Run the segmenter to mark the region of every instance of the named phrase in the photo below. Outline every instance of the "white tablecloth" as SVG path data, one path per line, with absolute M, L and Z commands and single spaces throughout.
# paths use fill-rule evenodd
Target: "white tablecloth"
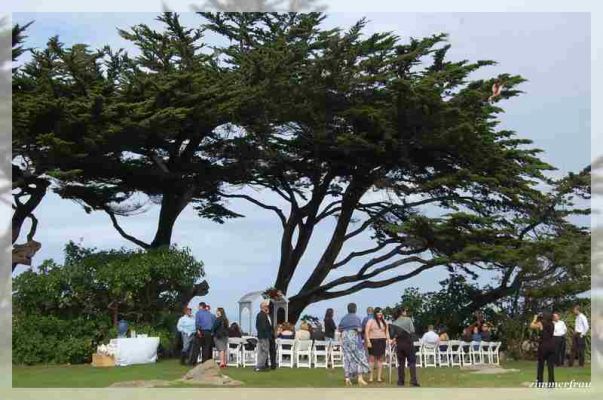
M 144 364 L 157 362 L 157 350 L 159 343 L 159 337 L 138 337 L 134 338 L 121 338 L 110 340 L 117 344 L 116 361 L 116 365 L 120 366 L 124 366 L 136 364 Z

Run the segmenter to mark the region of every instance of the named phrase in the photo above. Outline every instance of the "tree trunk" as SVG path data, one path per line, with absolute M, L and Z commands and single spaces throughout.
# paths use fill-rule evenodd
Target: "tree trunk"
M 276 281 L 274 286 L 285 294 L 292 279 L 296 269 L 300 261 L 306 250 L 310 240 L 316 223 L 314 220 L 315 216 L 312 216 L 307 219 L 306 223 L 299 227 L 298 237 L 294 248 L 291 242 L 295 229 L 295 225 L 289 233 L 286 226 L 281 243 L 281 258 Z
M 176 221 L 178 217 L 183 210 L 189 203 L 191 199 L 188 193 L 183 194 L 165 193 L 162 198 L 160 214 L 156 233 L 153 240 L 150 245 L 150 248 L 157 248 L 171 245 L 173 230 Z
M 118 324 L 118 310 L 119 306 L 117 301 L 112 301 L 108 306 L 107 308 L 111 311 L 111 315 L 112 321 L 114 327 L 117 328 Z
M 312 290 L 314 288 L 321 285 L 330 272 L 343 247 L 348 228 L 352 219 L 353 214 L 360 199 L 367 189 L 367 187 L 359 187 L 352 183 L 343 201 L 340 214 L 337 223 L 330 240 L 318 263 L 309 277 L 300 290 L 301 293 Z
M 21 205 L 17 205 L 12 218 L 12 243 L 14 244 L 18 238 L 24 221 L 29 217 L 40 203 L 45 195 L 50 182 L 36 177 L 33 181 L 24 183 L 29 185 L 27 192 L 30 196 L 28 200 Z M 31 185 L 35 185 L 32 188 Z
M 331 238 L 318 263 L 298 294 L 289 299 L 289 318 L 290 322 L 296 322 L 305 308 L 310 304 L 321 300 L 320 294 L 315 294 L 299 296 L 299 293 L 309 292 L 313 288 L 321 285 L 331 270 L 342 249 L 347 231 L 357 204 L 368 189 L 368 185 L 360 185 L 356 183 L 352 183 L 344 195 L 341 212 Z M 283 232 L 283 238 L 281 244 L 281 260 L 275 284 L 276 288 L 287 294 L 288 286 L 312 236 L 315 225 L 319 202 L 313 206 L 307 217 L 306 222 L 300 225 L 297 242 L 294 248 L 291 242 L 294 230 L 300 217 L 292 213 Z
M 294 324 L 298 321 L 302 313 L 307 306 L 313 302 L 305 298 L 300 298 L 295 296 L 289 300 L 288 309 L 288 321 Z

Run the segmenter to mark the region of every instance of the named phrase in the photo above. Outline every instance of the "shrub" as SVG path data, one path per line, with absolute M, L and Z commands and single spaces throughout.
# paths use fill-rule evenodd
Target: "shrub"
M 194 259 L 188 250 L 180 250 L 173 247 L 144 251 L 118 250 L 100 251 L 78 247 L 71 242 L 66 246 L 64 266 L 47 259 L 37 270 L 29 270 L 15 277 L 13 281 L 13 362 L 19 364 L 52 363 L 87 363 L 98 345 L 118 336 L 112 322 L 115 316 L 128 320 L 131 329 L 160 338 L 159 356 L 170 356 L 175 353 L 178 337 L 175 328 L 183 304 L 187 302 L 194 292 L 195 284 L 204 274 L 202 263 Z
M 94 320 L 80 318 L 65 320 L 52 316 L 34 315 L 27 316 L 14 316 L 13 321 L 13 362 L 17 364 L 35 364 L 39 363 L 62 364 L 69 363 L 73 364 L 90 362 L 90 358 L 96 347 L 107 335 L 111 326 L 110 318 L 101 318 Z

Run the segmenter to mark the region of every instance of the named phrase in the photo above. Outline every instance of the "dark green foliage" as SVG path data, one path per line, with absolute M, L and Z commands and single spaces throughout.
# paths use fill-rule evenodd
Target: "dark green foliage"
M 203 13 L 207 28 L 229 39 L 230 45 L 221 50 L 243 88 L 233 123 L 243 127 L 247 136 L 235 142 L 235 153 L 251 175 L 247 182 L 252 188 L 272 191 L 289 204 L 283 209 L 239 192 L 222 193 L 223 197 L 240 198 L 276 213 L 283 227 L 280 262 L 274 286 L 289 295 L 291 320 L 296 320 L 308 304 L 410 279 L 425 270 L 441 268 L 474 276 L 487 269 L 496 275 L 500 285 L 472 300 L 477 309 L 511 292 L 524 281 L 536 283 L 557 276 L 555 269 L 568 267 L 567 263 L 554 263 L 555 268 L 543 268 L 543 259 L 560 258 L 563 252 L 569 253 L 573 239 L 586 244 L 588 230 L 573 226 L 566 217 L 580 213 L 568 198 L 585 187 L 589 170 L 557 183 L 544 175 L 553 168 L 538 158 L 540 150 L 531 147 L 531 141 L 498 127 L 502 101 L 518 95 L 522 77 L 505 73 L 487 80 L 471 80 L 471 73 L 494 63 L 488 60 L 449 60 L 445 34 L 405 39 L 388 32 L 365 34 L 364 19 L 347 30 L 322 28 L 323 14 Z M 315 266 L 296 294 L 288 289 L 317 226 L 331 216 L 337 220 Z M 345 248 L 362 232 L 372 232 L 375 246 L 345 253 Z M 584 283 L 588 266 L 580 260 L 572 266 L 578 287 Z M 506 87 L 494 102 L 489 101 L 492 84 L 498 78 Z M 562 252 L 556 241 L 560 236 L 566 240 Z M 580 247 L 581 259 L 587 249 Z
M 113 325 L 119 319 L 123 318 L 130 322 L 130 328 L 142 333 L 159 336 L 161 340 L 161 354 L 170 355 L 176 343 L 175 326 L 183 305 L 194 295 L 198 280 L 204 275 L 203 264 L 193 258 L 188 250 L 183 250 L 164 248 L 146 251 L 113 250 L 101 251 L 79 247 L 72 243 L 66 245 L 64 266 L 49 260 L 45 261 L 37 271 L 31 270 L 16 276 L 13 281 L 13 359 L 18 363 L 32 363 L 49 362 L 56 363 L 88 361 L 96 345 L 117 336 Z M 73 348 L 69 351 L 65 351 L 66 342 Z M 31 346 L 32 352 L 26 351 Z
M 202 215 L 220 221 L 235 216 L 220 205 L 216 192 L 222 181 L 242 171 L 229 168 L 229 160 L 219 156 L 218 151 L 222 144 L 217 128 L 229 121 L 230 111 L 227 101 L 236 95 L 236 90 L 225 90 L 229 75 L 216 65 L 216 57 L 206 54 L 207 46 L 202 43 L 202 30 L 182 27 L 176 14 L 164 13 L 158 18 L 166 28 L 159 33 L 144 25 L 133 26 L 130 30 L 118 30 L 121 36 L 135 45 L 142 53 L 135 59 L 121 50 L 115 51 L 107 47 L 95 50 L 82 43 L 68 48 L 56 37 L 49 39 L 46 49 L 32 50 L 32 59 L 13 75 L 13 156 L 26 160 L 38 174 L 46 173 L 54 178 L 54 190 L 63 197 L 80 201 L 87 211 L 100 210 L 107 213 L 118 232 L 125 238 L 144 248 L 170 246 L 173 227 L 178 215 L 192 202 Z M 117 216 L 145 210 L 145 205 L 156 202 L 162 205 L 155 235 L 149 243 L 129 235 L 118 224 Z
M 100 315 L 93 318 L 79 317 L 68 319 L 63 319 L 56 316 L 34 313 L 32 314 L 18 314 L 13 317 L 13 333 L 12 358 L 14 364 L 36 364 L 40 363 L 73 364 L 90 362 L 92 353 L 96 350 L 96 346 L 111 337 L 109 333 L 113 331 L 110 317 Z
M 59 265 L 48 259 L 39 267 L 39 271 L 27 271 L 14 278 L 13 289 L 13 303 L 16 310 L 24 313 L 40 312 L 46 315 L 55 315 L 69 318 L 111 315 L 107 307 L 113 302 L 119 303 L 119 314 L 132 321 L 153 321 L 159 318 L 163 312 L 179 314 L 181 306 L 195 284 L 204 275 L 203 264 L 192 257 L 189 250 L 161 249 L 146 251 L 115 250 L 107 251 L 99 251 L 79 247 L 71 242 L 65 248 L 65 265 Z
M 390 317 L 394 315 L 395 308 L 402 307 L 408 308 L 413 318 L 416 331 L 420 335 L 427 330 L 428 325 L 432 325 L 436 328 L 442 326 L 446 327 L 448 333 L 451 338 L 460 338 L 464 328 L 475 322 L 475 316 L 470 304 L 474 296 L 486 288 L 480 289 L 475 283 L 469 282 L 465 277 L 458 275 L 453 275 L 448 279 L 440 282 L 441 287 L 439 291 L 421 293 L 417 287 L 406 288 L 398 304 L 384 308 L 384 313 Z M 496 323 L 500 318 L 496 305 L 492 304 L 479 310 L 484 316 L 487 321 Z
M 417 333 L 421 336 L 430 324 L 437 328 L 444 325 L 451 339 L 460 339 L 464 329 L 476 321 L 475 311 L 479 312 L 492 327 L 492 339 L 502 342 L 502 349 L 513 359 L 535 358 L 539 337 L 537 332 L 529 329 L 529 324 L 535 314 L 546 311 L 550 312 L 558 311 L 568 327 L 567 342 L 567 353 L 571 351 L 572 339 L 575 316 L 571 311 L 574 305 L 579 304 L 590 322 L 591 319 L 591 299 L 576 296 L 584 291 L 583 287 L 573 290 L 565 286 L 562 293 L 541 292 L 539 296 L 526 295 L 523 291 L 514 295 L 500 296 L 478 310 L 474 306 L 475 299 L 492 290 L 491 286 L 482 287 L 460 275 L 453 275 L 448 279 L 440 282 L 441 289 L 433 292 L 422 292 L 416 287 L 406 288 L 399 302 L 392 306 L 384 307 L 384 313 L 391 318 L 395 313 L 396 308 L 404 307 L 410 310 Z M 590 344 L 591 336 L 590 329 L 585 340 Z M 590 346 L 588 346 L 587 357 L 590 358 Z M 565 279 L 572 280 L 571 276 Z

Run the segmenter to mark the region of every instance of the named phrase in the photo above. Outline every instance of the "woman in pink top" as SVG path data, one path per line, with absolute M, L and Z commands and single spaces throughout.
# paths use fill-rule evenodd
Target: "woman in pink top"
M 373 373 L 375 362 L 377 363 L 377 381 L 382 383 L 382 378 L 383 360 L 386 348 L 389 338 L 389 333 L 387 323 L 385 322 L 383 313 L 381 309 L 377 307 L 374 311 L 374 319 L 370 319 L 367 323 L 365 330 L 365 340 L 367 344 L 369 355 L 370 373 L 369 382 L 373 382 Z

